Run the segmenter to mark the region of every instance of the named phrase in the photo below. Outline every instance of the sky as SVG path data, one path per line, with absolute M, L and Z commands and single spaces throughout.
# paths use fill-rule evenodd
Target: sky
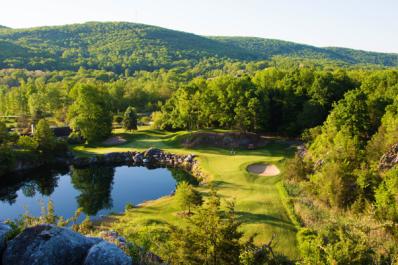
M 16 28 L 20 28 L 78 23 L 90 21 L 124 21 L 148 24 L 203 35 L 234 36 L 252 36 L 285 40 L 308 44 L 322 47 L 331 46 L 345 47 L 366 50 L 398 53 L 398 0 L 222 0 L 0 0 L 0 25 Z

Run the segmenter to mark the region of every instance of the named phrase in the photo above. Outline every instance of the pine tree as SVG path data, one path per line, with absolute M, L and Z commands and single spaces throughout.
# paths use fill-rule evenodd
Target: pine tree
M 126 110 L 124 114 L 123 121 L 123 128 L 130 131 L 133 130 L 137 130 L 137 113 L 135 108 L 130 106 L 126 109 Z
M 175 197 L 183 211 L 188 210 L 188 214 L 191 214 L 191 210 L 192 206 L 199 205 L 202 203 L 202 197 L 199 192 L 198 192 L 188 183 L 184 181 L 177 186 Z

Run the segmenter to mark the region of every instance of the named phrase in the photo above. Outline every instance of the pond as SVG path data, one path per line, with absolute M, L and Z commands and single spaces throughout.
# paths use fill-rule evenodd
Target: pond
M 145 201 L 159 198 L 174 192 L 177 182 L 184 180 L 197 185 L 195 179 L 184 171 L 176 169 L 162 168 L 151 169 L 146 167 L 113 166 L 94 166 L 85 168 L 63 167 L 41 169 L 20 175 L 9 176 L 0 182 L 0 220 L 17 218 L 28 211 L 30 215 L 38 216 L 41 212 L 41 206 L 51 199 L 55 207 L 55 213 L 66 218 L 70 218 L 79 207 L 83 208 L 83 213 L 95 219 L 112 212 L 118 213 L 123 212 L 126 204 L 130 203 L 136 205 Z

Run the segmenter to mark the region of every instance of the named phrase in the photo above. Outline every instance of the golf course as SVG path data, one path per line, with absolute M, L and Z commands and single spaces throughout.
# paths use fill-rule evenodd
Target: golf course
M 124 140 L 120 144 L 110 145 L 96 145 L 92 146 L 82 145 L 74 146 L 73 151 L 79 156 L 88 156 L 116 152 L 124 152 L 134 150 L 142 151 L 151 147 L 161 149 L 167 152 L 178 154 L 194 154 L 199 163 L 200 169 L 207 177 L 197 188 L 203 195 L 208 194 L 211 186 L 215 188 L 223 201 L 233 200 L 236 205 L 235 209 L 239 220 L 243 223 L 241 227 L 245 240 L 253 235 L 255 244 L 266 244 L 273 238 L 274 250 L 293 258 L 297 257 L 296 240 L 296 229 L 290 219 L 282 202 L 281 194 L 278 190 L 278 184 L 281 179 L 281 174 L 275 175 L 256 174 L 248 172 L 248 166 L 253 165 L 272 165 L 271 171 L 280 170 L 283 174 L 284 159 L 293 155 L 295 147 L 292 143 L 284 140 L 269 138 L 263 147 L 252 150 L 237 149 L 232 151 L 229 149 L 209 146 L 190 148 L 184 148 L 181 141 L 193 133 L 188 131 L 168 132 L 148 129 L 144 127 L 130 133 L 120 129 L 114 130 L 113 136 Z M 103 219 L 99 226 L 114 229 L 130 240 L 143 232 L 154 231 L 167 224 L 178 224 L 182 217 L 178 215 L 179 207 L 172 196 L 166 196 L 153 201 L 148 201 L 136 207 L 126 210 L 123 214 L 117 213 Z M 216 130 L 211 133 L 220 133 L 228 131 Z

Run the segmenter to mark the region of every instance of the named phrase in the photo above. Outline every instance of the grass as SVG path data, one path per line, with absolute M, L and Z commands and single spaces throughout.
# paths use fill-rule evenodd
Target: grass
M 248 165 L 259 162 L 274 163 L 283 171 L 285 157 L 292 155 L 292 147 L 282 141 L 272 142 L 262 149 L 252 150 L 237 150 L 235 155 L 231 155 L 229 150 L 220 148 L 204 148 L 186 149 L 181 147 L 180 138 L 189 133 L 185 131 L 173 133 L 153 130 L 144 128 L 134 133 L 127 133 L 118 129 L 114 133 L 125 138 L 127 142 L 121 145 L 109 147 L 99 145 L 93 146 L 75 146 L 74 150 L 78 155 L 83 156 L 113 152 L 119 152 L 131 150 L 142 150 L 152 147 L 160 148 L 173 153 L 193 153 L 197 155 L 202 170 L 210 176 L 210 181 L 216 188 L 221 197 L 226 200 L 234 199 L 236 203 L 236 210 L 243 224 L 242 228 L 246 238 L 255 234 L 255 244 L 267 243 L 275 233 L 276 243 L 275 250 L 280 252 L 292 258 L 297 258 L 296 237 L 296 228 L 290 219 L 282 201 L 277 186 L 280 181 L 280 176 L 264 177 L 248 173 L 246 169 Z M 142 207 L 130 210 L 121 215 L 115 215 L 109 218 L 113 222 L 104 222 L 109 226 L 123 232 L 127 236 L 131 233 L 151 227 L 159 227 L 165 223 L 178 224 L 182 218 L 175 214 L 180 210 L 172 197 L 167 196 L 154 201 L 145 202 Z M 208 184 L 197 187 L 202 192 L 206 194 L 209 190 Z

